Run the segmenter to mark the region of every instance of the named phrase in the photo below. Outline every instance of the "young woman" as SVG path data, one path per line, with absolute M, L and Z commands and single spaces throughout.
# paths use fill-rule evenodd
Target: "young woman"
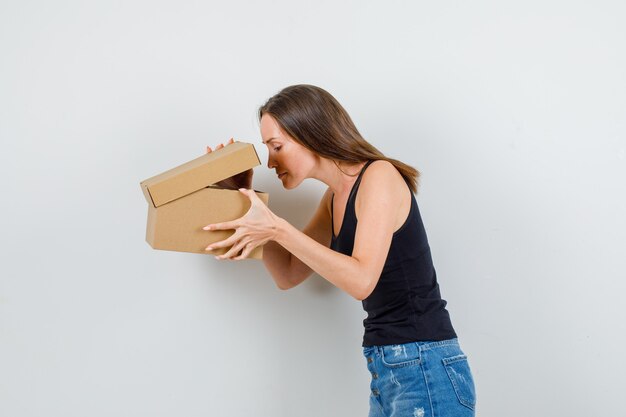
M 231 248 L 217 259 L 244 259 L 256 246 L 263 245 L 263 261 L 279 288 L 288 289 L 301 283 L 314 272 L 360 301 L 368 315 L 364 322 L 363 353 L 371 375 L 370 416 L 419 417 L 473 416 L 475 405 L 474 383 L 466 356 L 461 349 L 440 292 L 427 238 L 415 197 L 419 172 L 402 162 L 386 157 L 361 136 L 348 114 L 332 95 L 320 88 L 310 85 L 294 85 L 284 89 L 267 101 L 258 112 L 263 143 L 269 148 L 268 168 L 274 169 L 285 189 L 294 189 L 307 178 L 315 178 L 328 186 L 310 223 L 301 231 L 273 213 L 251 189 L 252 170 L 226 180 L 222 185 L 235 186 L 251 200 L 251 206 L 247 214 L 236 220 L 206 226 L 206 230 L 235 229 L 234 234 L 227 239 L 212 244 L 206 249 Z

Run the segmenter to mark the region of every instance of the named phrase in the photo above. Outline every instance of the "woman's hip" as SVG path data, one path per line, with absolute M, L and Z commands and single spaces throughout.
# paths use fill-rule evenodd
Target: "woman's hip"
M 363 352 L 367 362 L 367 366 L 372 376 L 371 381 L 370 403 L 372 408 L 376 405 L 380 414 L 369 414 L 394 417 L 401 416 L 435 417 L 458 416 L 473 416 L 476 400 L 474 382 L 467 357 L 460 346 L 457 338 L 440 341 L 413 342 L 401 344 L 364 347 Z

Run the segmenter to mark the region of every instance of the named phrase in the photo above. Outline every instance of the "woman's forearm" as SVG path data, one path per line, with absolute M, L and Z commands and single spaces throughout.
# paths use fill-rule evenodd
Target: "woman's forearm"
M 293 286 L 289 280 L 290 271 L 291 255 L 288 251 L 275 241 L 268 241 L 263 247 L 263 261 L 267 269 L 270 273 L 278 288 L 283 289 L 287 289 Z
M 276 232 L 275 241 L 287 251 L 307 265 L 314 271 L 337 287 L 343 290 L 355 298 L 361 300 L 367 297 L 371 291 L 371 285 L 372 280 L 362 269 L 361 263 L 355 258 L 342 254 L 322 245 L 297 229 L 285 220 L 279 218 Z

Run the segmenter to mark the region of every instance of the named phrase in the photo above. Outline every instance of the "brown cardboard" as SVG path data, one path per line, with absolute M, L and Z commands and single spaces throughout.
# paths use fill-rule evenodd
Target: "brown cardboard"
M 155 249 L 216 255 L 225 253 L 231 248 L 223 248 L 208 252 L 204 249 L 211 243 L 226 239 L 233 234 L 235 230 L 204 231 L 203 227 L 209 224 L 228 221 L 243 217 L 250 207 L 250 199 L 237 190 L 225 189 L 213 184 L 261 164 L 253 144 L 237 141 L 231 144 L 140 182 L 141 187 L 148 204 L 148 215 L 146 233 L 146 241 Z M 262 259 L 262 246 L 254 249 L 247 258 Z M 269 197 L 267 193 L 254 190 L 258 197 L 267 205 Z

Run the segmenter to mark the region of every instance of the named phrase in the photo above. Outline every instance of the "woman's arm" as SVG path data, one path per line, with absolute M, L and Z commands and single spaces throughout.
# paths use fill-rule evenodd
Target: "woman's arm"
M 296 257 L 275 241 L 269 241 L 263 247 L 263 261 L 266 267 L 271 274 L 278 288 L 285 290 L 297 286 L 309 277 L 314 272 L 311 268 Z M 331 220 L 329 208 L 330 198 L 330 192 L 328 188 L 321 200 L 316 212 L 308 224 L 301 232 L 310 237 L 320 244 L 328 247 L 330 243 L 331 225 Z
M 354 257 L 347 256 L 321 245 L 295 228 L 285 220 L 280 219 L 277 236 L 275 240 L 305 264 L 324 278 L 339 288 L 345 291 L 356 299 L 361 300 L 367 297 L 371 291 L 367 292 L 372 278 L 365 275 L 365 270 L 359 260 Z
M 287 289 L 292 287 L 291 283 L 289 278 L 291 274 L 290 272 L 291 254 L 275 241 L 269 241 L 263 245 L 263 261 L 267 270 L 269 271 L 276 285 L 280 289 Z
M 217 255 L 216 259 L 245 259 L 255 247 L 275 241 L 305 265 L 336 286 L 360 301 L 365 299 L 375 288 L 383 268 L 391 243 L 403 195 L 407 189 L 406 184 L 399 173 L 392 164 L 386 161 L 374 161 L 363 175 L 356 201 L 355 208 L 358 219 L 352 256 L 343 255 L 319 243 L 313 238 L 298 230 L 283 219 L 275 215 L 256 195 L 253 190 L 240 189 L 251 201 L 251 207 L 244 216 L 236 220 L 204 226 L 204 230 L 222 230 L 235 229 L 235 233 L 223 241 L 212 243 L 206 250 L 230 246 L 229 250 L 222 255 Z
M 356 206 L 358 220 L 352 257 L 335 251 L 317 242 L 282 219 L 278 219 L 275 241 L 313 270 L 333 284 L 358 300 L 363 300 L 373 291 L 381 274 L 391 243 L 402 197 L 402 193 L 406 191 L 406 185 L 393 165 L 385 161 L 375 161 L 363 175 L 357 198 L 363 203 Z

